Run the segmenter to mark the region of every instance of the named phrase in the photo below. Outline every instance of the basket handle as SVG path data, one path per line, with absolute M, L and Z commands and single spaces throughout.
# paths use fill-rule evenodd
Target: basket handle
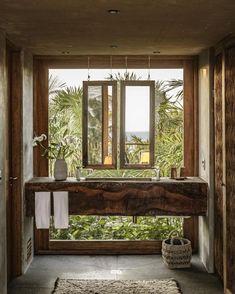
M 178 230 L 173 230 L 169 233 L 168 238 L 171 239 L 173 237 L 179 237 L 180 239 L 180 236 L 178 235 L 180 235 Z
M 172 230 L 169 234 L 168 238 L 170 239 L 170 244 L 173 245 L 174 239 L 176 239 L 180 241 L 181 245 L 184 245 L 184 241 L 183 240 L 179 235 L 180 235 L 178 230 Z

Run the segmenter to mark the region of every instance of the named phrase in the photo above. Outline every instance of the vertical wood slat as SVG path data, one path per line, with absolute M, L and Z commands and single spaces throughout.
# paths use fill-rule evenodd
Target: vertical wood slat
M 226 133 L 225 121 L 226 119 L 225 102 L 226 98 L 225 87 L 225 50 L 223 50 L 222 53 L 222 91 L 221 89 L 222 97 L 221 95 L 222 103 L 222 111 L 221 109 L 222 115 L 222 167 L 221 165 L 222 171 L 222 180 L 221 184 L 222 190 L 222 217 L 223 215 L 222 224 L 222 230 L 223 258 L 223 271 L 222 275 L 224 284 L 224 292 L 226 292 L 227 284 L 227 251 L 226 253 L 227 244 L 226 246 L 227 240 L 227 231 L 226 214 L 227 216 L 226 207 L 226 196 L 227 198 L 226 191 L 226 141 L 225 143 Z
M 43 61 L 34 60 L 34 97 L 33 114 L 34 116 L 33 120 L 34 128 L 34 132 L 37 136 L 43 133 L 48 137 L 48 69 L 45 65 Z M 41 148 L 34 148 L 34 176 L 40 176 L 38 177 L 48 176 L 48 160 L 44 157 L 41 156 Z M 36 254 L 39 250 L 47 250 L 49 245 L 49 230 L 39 230 L 35 229 L 35 250 Z M 44 143 L 48 145 L 48 141 Z
M 214 202 L 215 208 L 215 238 L 214 244 L 215 252 L 215 269 L 220 278 L 223 279 L 223 189 L 222 185 L 223 179 L 223 116 L 222 111 L 223 107 L 222 102 L 223 97 L 222 84 L 222 54 L 219 54 L 215 59 L 214 82 L 215 91 L 214 96 L 214 102 L 215 124 L 215 198 Z
M 224 289 L 225 293 L 235 293 L 235 285 L 233 281 L 235 273 L 235 236 L 234 238 L 235 224 L 234 212 L 235 208 L 235 184 L 234 180 L 235 168 L 235 121 L 234 117 L 235 109 L 235 46 L 226 47 L 216 56 L 215 79 L 215 169 L 215 244 L 215 267 L 216 271 L 224 282 Z
M 7 278 L 8 282 L 13 278 L 12 271 L 12 253 L 11 255 L 12 249 L 12 227 L 11 223 L 12 219 L 12 215 L 13 211 L 12 212 L 11 197 L 12 190 L 10 186 L 11 185 L 6 185 L 6 207 L 7 223 L 6 221 L 7 227 Z M 11 48 L 10 46 L 6 46 L 6 62 L 7 84 L 7 98 L 8 96 L 7 107 L 8 115 L 7 120 L 8 118 L 8 124 L 6 124 L 6 134 L 8 134 L 6 139 L 7 141 L 7 146 L 5 155 L 7 159 L 10 159 L 10 154 L 13 153 L 9 150 L 8 146 L 12 146 L 11 141 L 11 119 L 12 121 L 10 109 L 11 101 L 11 71 L 12 65 Z M 5 167 L 5 175 L 6 179 L 8 179 L 10 175 L 9 175 L 11 167 L 10 163 L 9 165 Z
M 226 172 L 225 176 L 226 182 L 226 198 L 224 204 L 225 231 L 224 232 L 224 251 L 225 261 L 224 265 L 225 281 L 225 288 L 228 288 L 233 294 L 235 291 L 235 282 L 234 284 L 235 271 L 235 216 L 234 218 L 235 212 L 235 115 L 234 117 L 235 111 L 235 46 L 226 49 L 224 57 L 225 67 L 224 76 L 225 74 L 225 103 L 224 107 L 225 113 L 225 160 L 226 160 L 225 164 Z
M 48 137 L 48 68 L 44 65 L 43 61 L 34 61 L 34 96 L 33 113 L 34 117 L 33 122 L 33 127 L 35 135 L 39 135 L 43 133 Z M 41 148 L 34 148 L 34 176 L 48 176 L 48 160 L 44 157 L 41 156 Z M 48 144 L 48 140 L 45 143 L 46 146 Z
M 198 112 L 197 105 L 197 97 L 194 89 L 198 86 L 197 80 L 196 65 L 196 60 L 190 60 L 184 62 L 184 120 L 184 157 L 185 171 L 187 176 L 196 176 L 198 173 L 197 160 L 198 162 L 198 120 L 197 116 Z
M 16 180 L 12 181 L 10 180 L 11 189 L 9 189 L 10 197 L 10 205 L 9 209 L 11 210 L 10 230 L 11 237 L 9 241 L 11 242 L 10 246 L 11 254 L 10 258 L 11 268 L 11 277 L 15 277 L 21 275 L 22 271 L 22 221 L 21 223 L 22 215 L 22 181 L 23 177 L 22 172 L 23 161 L 22 150 L 23 143 L 22 132 L 23 127 L 22 116 L 22 67 L 21 52 L 19 51 L 10 50 L 11 61 L 8 68 L 9 72 L 9 111 L 11 120 L 9 123 L 10 127 L 9 132 L 11 145 L 9 154 L 10 158 L 10 177 L 17 178 Z
M 197 58 L 190 60 L 186 60 L 183 62 L 184 76 L 184 83 L 183 87 L 184 93 L 184 158 L 185 172 L 187 176 L 198 176 L 198 116 L 197 89 L 198 85 L 197 64 Z M 195 251 L 198 249 L 198 217 L 192 217 L 184 220 L 184 236 L 192 241 L 192 246 Z

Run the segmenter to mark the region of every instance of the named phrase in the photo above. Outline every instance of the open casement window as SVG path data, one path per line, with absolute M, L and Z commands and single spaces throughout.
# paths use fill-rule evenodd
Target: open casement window
M 83 165 L 86 167 L 103 168 L 107 169 L 112 168 L 116 168 L 116 128 L 116 110 L 117 88 L 117 83 L 113 81 L 85 81 L 83 84 Z
M 154 153 L 155 115 L 155 81 L 121 81 L 121 110 L 120 133 L 120 164 L 121 168 L 148 168 L 154 166 Z

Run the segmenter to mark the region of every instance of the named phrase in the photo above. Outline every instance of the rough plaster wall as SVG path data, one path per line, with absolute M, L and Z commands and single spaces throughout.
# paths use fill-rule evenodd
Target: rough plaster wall
M 202 52 L 199 57 L 199 176 L 208 182 L 209 186 L 208 205 L 208 215 L 205 217 L 199 217 L 199 253 L 202 261 L 206 267 L 209 272 L 214 272 L 213 247 L 213 234 L 214 230 L 213 207 L 213 200 L 214 196 L 213 185 L 213 179 L 212 136 L 213 129 L 212 126 L 212 116 L 211 116 L 213 108 L 211 106 L 211 70 L 209 61 L 210 59 L 210 51 L 209 49 Z M 202 161 L 205 160 L 205 169 L 203 166 Z
M 33 150 L 32 146 L 33 126 L 33 59 L 32 55 L 28 52 L 22 52 L 23 76 L 23 184 L 28 180 L 33 177 Z M 23 260 L 22 267 L 22 271 L 25 272 L 31 261 L 33 256 L 33 251 L 31 258 L 27 261 L 27 241 L 31 238 L 33 244 L 33 218 L 25 216 L 25 201 L 23 204 L 23 241 L 22 239 L 23 244 L 22 248 L 23 248 L 22 256 Z M 22 198 L 24 202 L 24 195 Z
M 5 36 L 0 30 L 0 169 L 2 172 L 2 180 L 0 180 L 0 293 L 3 294 L 7 293 L 7 277 L 6 262 L 7 264 L 6 257 L 6 181 L 5 170 L 6 164 L 5 160 L 6 142 L 5 136 L 6 128 L 6 108 L 7 94 L 6 90 L 7 88 L 5 60 Z

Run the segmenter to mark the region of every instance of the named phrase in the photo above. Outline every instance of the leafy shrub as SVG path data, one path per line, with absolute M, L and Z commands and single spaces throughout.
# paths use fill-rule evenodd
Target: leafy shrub
M 169 233 L 173 230 L 178 230 L 182 235 L 183 218 L 144 217 L 137 217 L 135 222 L 133 221 L 133 217 L 129 216 L 125 217 L 115 216 L 70 216 L 69 229 L 54 229 L 51 226 L 50 235 L 50 239 L 77 240 L 160 240 L 168 237 Z

